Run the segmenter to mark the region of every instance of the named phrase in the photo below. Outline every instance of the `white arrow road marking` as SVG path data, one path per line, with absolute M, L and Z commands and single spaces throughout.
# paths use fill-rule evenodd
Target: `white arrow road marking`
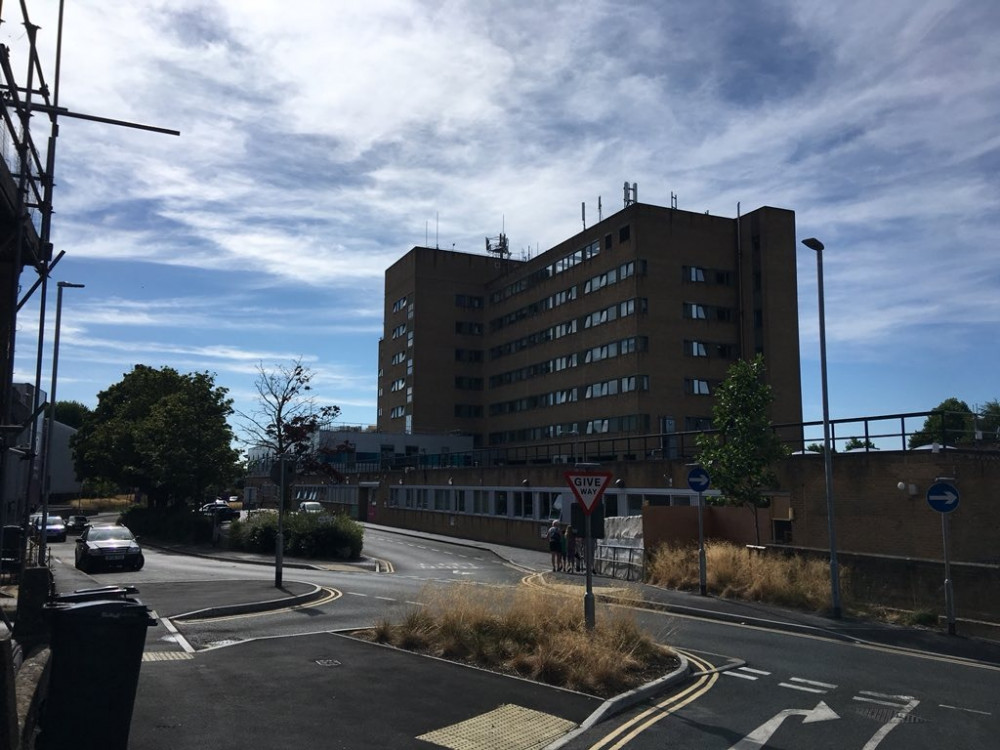
M 787 717 L 795 715 L 803 716 L 803 724 L 829 720 L 841 718 L 821 700 L 814 709 L 786 709 L 780 712 L 735 744 L 728 750 L 755 750 L 763 747 Z
M 902 700 L 909 700 L 909 703 L 901 707 L 891 719 L 881 726 L 878 730 L 861 750 L 875 750 L 884 739 L 886 735 L 902 723 L 912 710 L 916 708 L 920 701 L 907 695 L 880 695 L 882 698 L 898 698 Z M 866 700 L 856 696 L 854 700 Z M 867 693 L 870 695 L 879 695 L 878 693 Z M 879 701 L 870 701 L 873 703 L 879 703 Z M 890 702 L 883 705 L 892 705 Z

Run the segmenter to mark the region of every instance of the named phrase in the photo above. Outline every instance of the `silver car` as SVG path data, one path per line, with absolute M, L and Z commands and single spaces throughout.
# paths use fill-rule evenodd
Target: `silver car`
M 90 526 L 86 527 L 76 541 L 75 558 L 76 567 L 86 573 L 101 567 L 120 567 L 138 571 L 144 566 L 144 559 L 140 545 L 128 527 L 111 525 L 101 526 Z

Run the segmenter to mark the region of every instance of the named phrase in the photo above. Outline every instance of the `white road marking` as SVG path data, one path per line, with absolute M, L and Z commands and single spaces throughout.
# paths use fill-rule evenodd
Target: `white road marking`
M 953 706 L 945 704 L 939 704 L 939 708 L 940 707 L 953 710 L 957 710 L 970 713 L 987 716 L 991 716 L 993 714 L 990 712 L 977 710 L 968 708 Z
M 829 691 L 824 689 L 820 689 L 782 682 L 778 684 L 781 687 L 814 694 L 824 694 Z
M 747 674 L 742 673 L 737 670 L 727 670 L 720 673 L 726 676 L 735 677 L 747 680 L 755 681 L 760 678 L 755 676 Z
M 919 701 L 908 696 L 881 696 L 886 697 L 904 699 L 909 699 L 909 702 L 903 707 L 885 724 L 876 732 L 861 750 L 874 750 L 891 730 L 904 721 L 908 715 L 919 703 Z
M 756 669 L 744 666 L 745 667 L 739 667 L 738 669 L 744 672 L 747 672 L 763 676 L 767 676 L 771 675 L 771 672 Z

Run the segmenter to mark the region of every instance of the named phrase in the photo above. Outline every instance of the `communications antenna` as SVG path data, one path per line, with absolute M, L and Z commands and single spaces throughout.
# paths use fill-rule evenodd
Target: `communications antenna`
M 637 183 L 633 182 L 631 186 L 627 180 L 624 183 L 624 207 L 627 208 L 631 205 L 637 203 Z

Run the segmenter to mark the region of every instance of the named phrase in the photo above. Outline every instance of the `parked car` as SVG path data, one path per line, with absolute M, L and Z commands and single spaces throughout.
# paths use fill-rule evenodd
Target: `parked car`
M 86 573 L 101 567 L 122 567 L 137 571 L 144 566 L 144 557 L 138 541 L 127 527 L 110 525 L 88 525 L 76 540 L 75 559 L 75 566 Z
M 216 517 L 220 521 L 225 521 L 239 518 L 239 511 L 232 508 L 225 502 L 216 502 L 203 505 L 198 511 L 203 514 Z
M 298 507 L 298 511 L 302 513 L 316 514 L 323 513 L 324 511 L 321 503 L 310 501 L 305 502 L 301 502 Z
M 54 542 L 65 542 L 67 538 L 67 530 L 62 517 L 55 515 L 46 515 L 45 541 Z M 33 523 L 33 532 L 36 537 L 40 537 L 42 519 L 41 515 L 37 515 Z
M 65 524 L 68 532 L 76 534 L 82 532 L 86 526 L 90 523 L 86 515 L 71 515 L 66 518 Z

